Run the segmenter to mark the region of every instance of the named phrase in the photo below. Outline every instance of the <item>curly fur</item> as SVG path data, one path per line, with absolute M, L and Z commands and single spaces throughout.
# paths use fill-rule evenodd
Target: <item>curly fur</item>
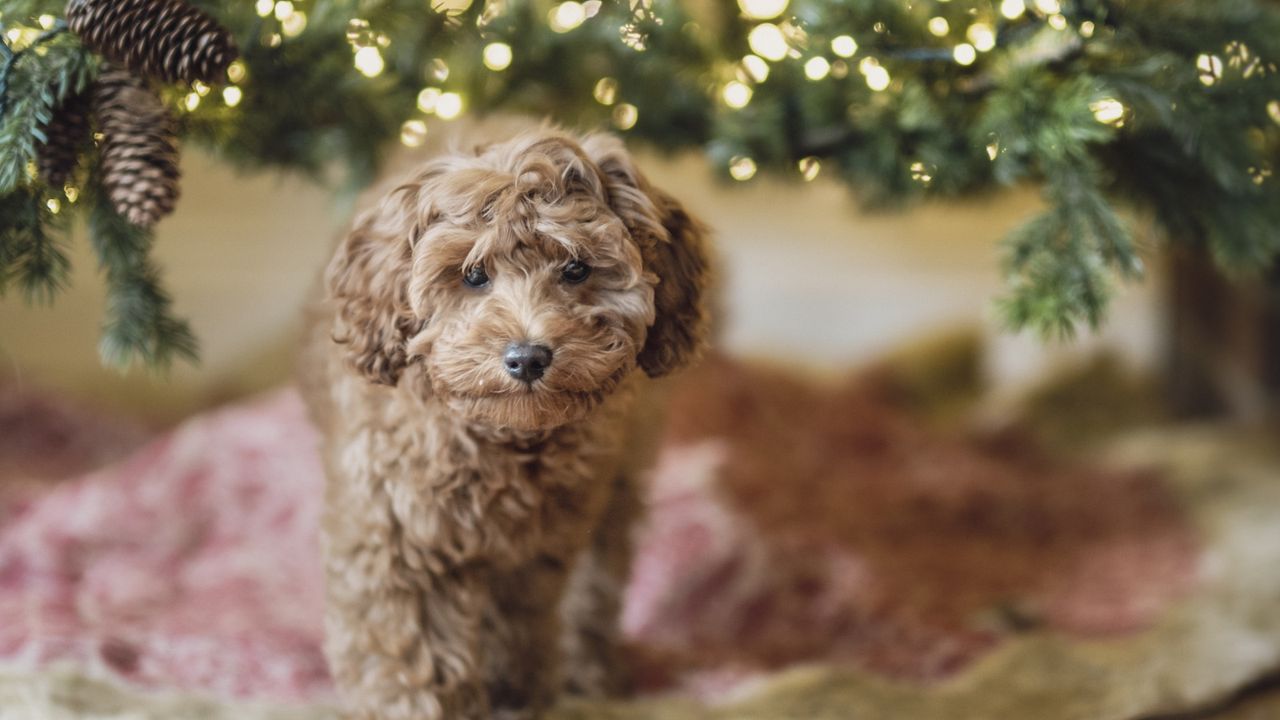
M 624 683 L 613 643 L 620 595 L 629 565 L 629 527 L 640 509 L 634 482 L 652 448 L 656 421 L 648 381 L 691 362 L 705 334 L 704 288 L 709 278 L 703 228 L 673 198 L 650 186 L 617 140 L 606 136 L 573 137 L 545 128 L 501 143 L 436 158 L 358 219 L 327 268 L 325 300 L 316 306 L 302 373 L 303 390 L 324 436 L 328 478 L 324 538 L 327 577 L 326 654 L 352 719 L 410 720 L 534 717 L 562 690 L 590 695 L 618 691 Z M 500 361 L 507 343 L 523 339 L 545 344 L 555 353 L 546 374 L 532 386 L 512 379 Z M 593 274 L 579 286 L 562 282 L 559 272 L 571 258 L 589 263 Z M 469 288 L 461 281 L 466 270 L 479 264 L 493 279 L 486 289 Z

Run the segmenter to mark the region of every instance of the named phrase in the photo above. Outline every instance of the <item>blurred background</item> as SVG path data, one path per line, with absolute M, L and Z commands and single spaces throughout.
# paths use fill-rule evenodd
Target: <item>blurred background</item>
M 322 653 L 323 577 L 317 544 L 324 481 L 316 435 L 292 380 L 303 314 L 330 253 L 354 214 L 429 155 L 505 137 L 541 118 L 622 135 L 648 177 L 713 227 L 721 281 L 715 292 L 716 338 L 706 360 L 670 382 L 671 416 L 652 472 L 620 629 L 642 699 L 560 707 L 552 717 L 984 720 L 1250 719 L 1280 717 L 1280 267 L 1280 187 L 1272 177 L 1280 146 L 1280 13 L 1273 3 L 1073 0 L 633 0 L 627 3 L 566 0 L 315 0 L 79 2 L 16 0 L 0 16 L 7 65 L 0 86 L 0 344 L 0 718 L 336 718 L 336 704 Z

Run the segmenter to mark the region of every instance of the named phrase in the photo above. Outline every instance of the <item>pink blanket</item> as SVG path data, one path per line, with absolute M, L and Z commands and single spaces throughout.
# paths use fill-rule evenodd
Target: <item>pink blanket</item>
M 36 664 L 68 659 L 146 684 L 208 689 L 221 694 L 306 697 L 328 688 L 325 666 L 319 651 L 322 577 L 316 542 L 323 477 L 316 450 L 317 438 L 295 393 L 281 392 L 255 403 L 202 416 L 148 445 L 127 461 L 55 488 L 0 534 L 0 655 Z
M 986 602 L 992 591 L 959 588 L 949 611 L 957 563 L 946 560 L 951 540 L 929 546 L 927 527 L 918 538 L 901 538 L 907 564 L 885 564 L 886 548 L 896 547 L 892 527 L 850 538 L 790 532 L 766 511 L 775 504 L 748 483 L 725 480 L 767 471 L 767 457 L 737 469 L 734 462 L 749 457 L 750 424 L 735 420 L 722 427 L 706 419 L 702 430 L 676 427 L 652 481 L 650 518 L 642 532 L 623 622 L 649 687 L 675 684 L 711 697 L 743 679 L 793 662 L 824 659 L 850 663 L 902 678 L 931 679 L 953 672 L 1026 624 L 1043 624 L 1070 632 L 1104 634 L 1138 629 L 1193 583 L 1195 555 L 1189 532 L 1157 487 L 1111 480 L 1101 487 L 1114 511 L 1078 531 L 1069 523 L 1051 547 L 1065 548 L 1061 563 L 1030 553 L 1000 556 L 1023 561 L 1022 586 L 991 585 L 1013 595 L 986 613 L 972 613 L 966 602 Z M 36 667 L 57 660 L 136 683 L 282 700 L 323 698 L 330 690 L 320 646 L 323 579 L 316 546 L 322 482 L 316 436 L 294 391 L 287 390 L 195 418 L 146 446 L 125 461 L 53 487 L 0 529 L 0 660 Z M 882 470 L 874 476 L 911 489 L 911 504 L 895 510 L 900 497 L 850 485 L 868 518 L 883 516 L 909 526 L 916 504 L 945 528 L 951 503 L 998 500 L 982 482 L 945 484 Z M 952 468 L 963 449 L 926 443 L 895 416 L 880 430 L 908 435 L 896 467 L 913 468 L 930 454 Z M 838 457 L 888 459 L 862 441 L 839 440 L 826 450 L 822 466 L 867 475 Z M 996 502 L 997 512 L 1033 512 L 1052 534 L 1052 512 L 1077 513 L 1076 506 L 1039 505 L 1036 493 L 1017 491 L 1024 509 Z M 974 467 L 1011 489 L 1031 483 L 989 458 Z M 978 533 L 976 557 L 1008 536 L 979 525 L 955 532 Z M 768 483 L 780 494 L 820 496 L 805 489 L 803 477 Z M 744 408 L 734 392 L 704 382 L 726 407 Z M 935 596 L 925 612 L 902 600 L 918 589 Z M 1124 507 L 1147 518 L 1133 533 L 1125 533 Z M 786 425 L 770 414 L 770 434 Z M 688 408 L 708 405 L 690 394 Z M 742 504 L 748 495 L 766 512 Z M 810 480 L 832 485 L 815 470 Z M 807 404 L 804 416 L 824 417 Z

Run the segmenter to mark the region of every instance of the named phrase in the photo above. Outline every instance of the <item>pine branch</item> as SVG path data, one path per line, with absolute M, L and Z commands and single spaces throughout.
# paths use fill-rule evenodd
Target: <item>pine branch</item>
M 107 281 L 107 317 L 98 351 L 104 364 L 123 369 L 140 362 L 147 367 L 165 369 L 177 358 L 195 362 L 198 356 L 198 345 L 188 323 L 171 315 L 171 298 L 160 284 L 158 269 L 149 257 L 153 237 L 149 231 L 132 224 L 116 213 L 108 198 L 99 193 L 94 193 L 90 218 L 91 239 Z
M 1141 274 L 1141 264 L 1134 252 L 1131 234 L 1096 186 L 1081 178 L 1064 177 L 1050 186 L 1051 208 L 1012 233 L 1004 243 L 1003 269 L 1009 290 L 996 304 L 1008 326 L 1016 329 L 1031 328 L 1043 338 L 1073 338 L 1082 322 L 1095 330 L 1104 316 L 1112 294 L 1113 276 L 1133 280 Z
M 1009 290 L 996 304 L 1007 325 L 1015 329 L 1031 328 L 1044 337 L 1072 338 L 1082 322 L 1095 329 L 1103 318 L 1111 296 L 1112 276 L 1133 279 L 1142 272 L 1129 231 L 1105 196 L 1106 178 L 1096 157 L 1097 149 L 1116 141 L 1116 130 L 1098 122 L 1089 107 L 1112 92 L 1094 78 L 1082 75 L 1064 81 L 1027 68 L 1016 70 L 990 99 L 978 127 L 995 142 L 994 173 L 1002 182 L 1013 183 L 1028 177 L 1044 178 L 1048 210 L 1011 234 L 1005 241 L 1003 267 Z
M 55 295 L 66 288 L 70 264 L 56 236 L 66 233 L 65 217 L 58 217 L 49 208 L 49 199 L 36 189 L 27 187 L 0 198 L 0 296 L 4 293 L 10 283 L 15 282 L 21 287 L 27 302 L 51 303 Z
M 0 194 L 6 194 L 29 179 L 28 168 L 35 159 L 38 148 L 46 139 L 44 129 L 52 118 L 55 110 L 65 97 L 82 91 L 87 85 L 93 69 L 92 59 L 74 39 L 60 29 L 55 28 L 42 34 L 26 48 L 15 50 L 6 46 L 7 55 L 0 73 Z

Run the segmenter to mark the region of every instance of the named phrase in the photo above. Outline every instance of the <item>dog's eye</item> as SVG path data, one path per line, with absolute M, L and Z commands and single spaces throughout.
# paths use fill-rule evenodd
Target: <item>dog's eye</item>
M 592 268 L 587 264 L 577 260 L 573 260 L 566 264 L 562 271 L 562 278 L 567 282 L 571 284 L 578 284 L 586 280 L 590 274 Z
M 483 287 L 489 283 L 490 279 L 485 269 L 478 264 L 467 269 L 463 277 L 463 282 L 470 287 L 477 288 Z

